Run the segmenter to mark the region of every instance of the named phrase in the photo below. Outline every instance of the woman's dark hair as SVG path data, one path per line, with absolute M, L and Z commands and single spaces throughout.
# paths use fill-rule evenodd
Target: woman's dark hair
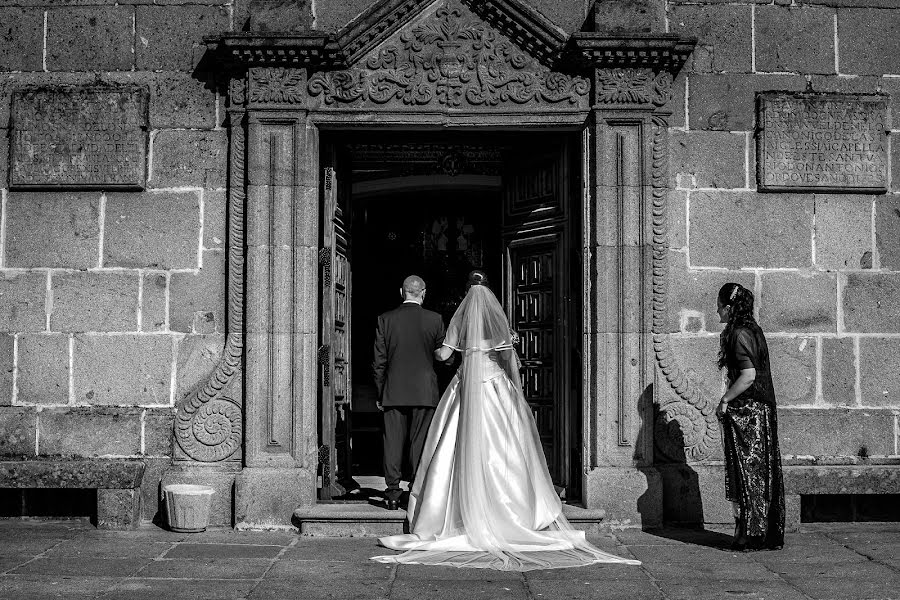
M 753 293 L 739 284 L 730 282 L 721 287 L 718 294 L 718 300 L 725 306 L 731 307 L 728 321 L 720 336 L 720 347 L 717 364 L 719 368 L 725 367 L 727 362 L 726 357 L 727 350 L 733 347 L 735 332 L 735 328 L 754 326 L 756 321 L 753 316 L 754 308 L 754 300 Z
M 467 289 L 475 285 L 481 285 L 487 287 L 488 285 L 488 280 L 487 276 L 483 271 L 479 270 L 474 270 L 469 273 L 467 283 Z

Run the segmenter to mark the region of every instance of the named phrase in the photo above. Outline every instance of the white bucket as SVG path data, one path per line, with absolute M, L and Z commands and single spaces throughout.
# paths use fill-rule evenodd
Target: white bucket
M 208 486 L 187 484 L 175 484 L 165 486 L 164 490 L 169 527 L 174 532 L 201 532 L 208 528 L 211 498 L 214 489 Z

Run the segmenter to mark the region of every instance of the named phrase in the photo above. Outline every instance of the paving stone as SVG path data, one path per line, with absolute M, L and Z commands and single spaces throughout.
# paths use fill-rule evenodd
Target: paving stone
M 900 236 L 900 195 L 889 194 L 889 195 L 877 197 L 875 204 L 875 226 L 876 246 L 882 268 L 893 270 L 900 270 L 900 244 L 896 244 Z
M 133 574 L 153 559 L 149 558 L 117 557 L 104 557 L 101 561 L 94 557 L 66 556 L 55 556 L 51 558 L 38 558 L 16 569 L 12 574 L 22 574 L 60 576 L 91 576 L 104 577 L 127 576 Z
M 811 7 L 794 8 L 775 6 L 764 6 L 757 9 L 755 14 L 756 50 L 756 69 L 760 71 L 773 72 L 825 73 L 834 73 L 834 9 Z
M 373 562 L 372 564 L 380 565 L 381 569 L 369 569 L 380 576 L 386 574 L 390 575 L 391 569 L 396 569 L 396 578 L 404 580 L 451 580 L 460 575 L 459 567 L 409 564 L 389 565 Z M 522 574 L 514 571 L 497 571 L 489 569 L 464 569 L 465 580 L 514 581 L 522 581 Z M 343 563 L 331 563 L 339 568 Z M 569 569 L 570 576 L 574 576 L 573 569 Z
M 20 335 L 18 342 L 18 358 L 17 401 L 21 403 L 50 404 L 67 404 L 69 400 L 69 335 Z
M 852 338 L 821 338 L 819 342 L 822 346 L 821 388 L 824 402 L 829 405 L 852 406 L 856 404 L 856 392 L 855 388 L 856 372 L 854 349 L 854 342 Z
M 482 580 L 475 581 L 463 580 L 457 575 L 451 579 L 442 581 L 438 580 L 408 580 L 398 579 L 392 584 L 390 596 L 392 600 L 418 600 L 424 598 L 440 598 L 444 600 L 468 600 L 472 598 L 511 599 L 527 598 L 524 584 L 520 581 L 508 580 L 504 579 L 496 581 Z M 558 594 L 561 586 L 557 581 L 550 585 L 535 581 L 537 589 L 531 588 L 532 594 L 545 594 L 548 587 L 555 585 Z M 568 594 L 568 588 L 565 595 L 559 593 L 555 598 L 578 598 Z
M 810 271 L 798 272 L 778 272 L 762 273 L 760 297 L 755 300 L 759 311 L 759 323 L 765 332 L 816 332 L 835 333 L 837 325 L 837 283 L 835 274 Z
M 750 73 L 751 67 L 751 35 L 752 27 L 750 6 L 703 6 L 681 5 L 671 7 L 668 14 L 669 32 L 683 36 L 697 38 L 697 44 L 691 57 L 690 68 L 691 72 L 721 72 L 725 71 Z
M 0 334 L 0 407 L 11 405 L 13 400 L 13 374 L 15 357 L 14 354 L 14 347 L 15 343 L 14 336 L 9 334 Z
M 0 331 L 11 332 L 44 331 L 46 327 L 46 316 L 45 309 L 47 293 L 47 275 L 43 272 L 24 272 L 6 271 L 0 273 Z
M 11 575 L 0 577 L 0 599 L 7 600 L 34 600 L 52 598 L 63 598 L 67 600 L 79 600 L 93 598 L 112 587 L 116 583 L 116 579 L 112 577 L 53 575 Z
M 258 579 L 266 572 L 272 561 L 268 559 L 232 558 L 180 559 L 161 559 L 146 565 L 136 575 L 140 577 L 201 579 L 201 578 L 218 579 Z
M 36 420 L 35 410 L 31 408 L 2 406 L 0 410 L 0 456 L 33 456 L 35 452 Z
M 7 199 L 7 223 L 6 266 L 23 268 L 32 267 L 64 267 L 80 269 L 96 267 L 98 262 L 100 194 L 96 192 L 11 192 Z
M 94 538 L 87 540 L 81 537 L 77 537 L 74 539 L 66 540 L 48 549 L 45 556 L 49 559 L 57 557 L 71 557 L 85 559 L 99 559 L 116 558 L 141 559 L 158 557 L 173 547 L 174 543 L 152 541 L 136 537 L 130 538 Z
M 152 77 L 149 117 L 151 127 L 157 129 L 182 128 L 211 129 L 216 126 L 216 96 L 208 82 L 189 73 L 175 71 L 155 72 Z
M 185 542 L 172 547 L 165 555 L 165 559 L 219 559 L 223 558 L 232 559 L 275 559 L 284 547 L 275 545 L 225 544 L 206 543 L 200 544 L 189 543 Z
M 38 427 L 40 434 L 40 454 L 49 456 L 56 455 L 91 457 L 106 456 L 134 456 L 140 454 L 140 409 L 110 408 L 93 407 L 89 408 L 46 409 L 41 412 Z
M 237 544 L 273 546 L 290 546 L 295 539 L 299 543 L 303 542 L 303 538 L 294 533 L 285 531 L 272 531 L 252 530 L 248 531 L 236 530 L 229 527 L 208 528 L 205 532 L 190 535 L 190 542 L 201 544 L 218 544 L 233 545 Z M 328 557 L 320 557 L 321 560 L 328 560 Z M 285 554 L 282 559 L 286 558 Z
M 691 74 L 689 78 L 690 93 L 688 111 L 690 129 L 729 131 L 753 131 L 755 126 L 755 92 L 770 90 L 801 91 L 807 86 L 805 78 L 798 75 L 767 75 L 707 74 L 695 75 Z M 755 153 L 755 148 L 751 148 L 751 154 Z
M 845 457 L 858 456 L 864 446 L 868 455 L 881 456 L 893 454 L 894 445 L 894 430 L 893 417 L 889 411 L 857 409 L 802 409 L 780 408 L 778 412 L 779 426 L 779 441 L 782 455 L 789 456 Z M 831 433 L 823 436 L 824 430 Z
M 325 560 L 339 562 L 367 561 L 373 556 L 390 552 L 381 546 L 378 546 L 376 538 L 326 538 L 300 536 L 297 540 L 297 544 L 287 550 L 283 556 L 283 560 Z
M 745 580 L 737 579 L 712 582 L 693 582 L 687 583 L 667 581 L 661 581 L 659 584 L 667 600 L 719 600 L 723 598 L 739 598 L 749 600 L 808 600 L 807 596 L 787 583 L 779 581 L 760 582 L 755 580 Z
M 576 581 L 539 581 L 529 582 L 529 590 L 533 598 L 576 600 L 595 600 L 599 598 L 621 600 L 629 599 L 636 600 L 661 600 L 665 598 L 652 582 L 630 579 L 622 580 L 584 582 Z
M 226 247 L 227 231 L 226 225 L 227 205 L 227 193 L 223 190 L 208 190 L 204 192 L 203 237 L 203 246 L 207 249 L 217 249 Z
M 173 581 L 168 579 L 131 578 L 117 583 L 111 590 L 104 595 L 103 599 L 142 600 L 158 600 L 163 597 L 169 600 L 242 600 L 246 598 L 258 583 L 252 580 L 235 580 L 229 581 L 196 579 L 192 580 L 180 579 L 173 586 Z M 297 594 L 301 593 L 298 588 Z
M 148 456 L 172 456 L 173 428 L 175 408 L 157 408 L 147 409 L 144 416 L 144 454 Z
M 226 328 L 226 257 L 224 251 L 208 250 L 203 252 L 203 268 L 197 273 L 177 272 L 172 274 L 170 280 L 170 330 L 188 333 L 207 333 L 224 332 Z
M 388 579 L 395 567 L 367 559 L 358 561 L 325 561 L 321 560 L 307 561 L 278 561 L 269 573 L 271 577 L 288 579 L 293 578 L 307 578 L 327 580 L 342 579 L 362 579 L 369 580 Z M 371 556 L 386 554 L 394 554 L 394 552 L 380 547 Z M 501 575 L 496 579 L 509 579 Z
M 158 188 L 195 186 L 216 189 L 225 187 L 226 173 L 227 139 L 225 131 L 161 130 L 153 139 L 153 169 L 149 186 Z
M 680 187 L 691 187 L 688 181 L 695 180 L 693 187 L 708 188 L 746 188 L 746 135 L 727 132 L 699 131 L 673 131 L 670 136 L 670 149 L 672 154 L 671 173 L 680 182 Z
M 861 401 L 864 406 L 900 407 L 900 339 L 892 338 L 874 338 L 864 337 L 859 340 L 859 362 Z
M 619 564 L 595 564 L 585 567 L 558 569 L 534 570 L 525 573 L 525 578 L 529 585 L 534 581 L 548 582 L 552 581 L 567 580 L 584 582 L 591 581 L 610 581 L 634 579 L 641 580 L 649 579 L 647 573 L 639 566 Z M 619 549 L 611 552 L 619 556 L 633 558 L 632 554 L 624 546 Z M 486 571 L 483 577 L 489 578 L 490 571 Z M 467 578 L 474 578 L 469 576 L 467 570 Z
M 192 71 L 197 65 L 206 49 L 202 42 L 204 36 L 221 33 L 229 30 L 230 26 L 227 8 L 214 6 L 137 6 L 135 16 L 136 39 L 135 48 L 137 69 L 146 70 L 169 70 Z
M 128 193 L 112 193 L 108 195 L 106 213 L 106 225 L 104 241 L 104 266 L 113 267 L 165 269 L 186 268 L 196 268 L 198 264 L 200 221 L 200 203 L 199 194 L 195 192 L 149 192 L 140 194 Z
M 134 44 L 133 23 L 133 8 L 124 6 L 54 8 L 47 13 L 46 65 L 49 70 L 71 71 L 130 70 L 135 62 L 132 50 Z
M 168 281 L 165 272 L 144 272 L 141 299 L 141 332 L 158 332 L 166 330 L 167 322 L 167 296 Z
M 135 331 L 137 327 L 138 277 L 135 272 L 119 271 L 109 272 L 91 271 L 53 273 L 51 281 L 53 300 L 50 322 L 50 329 L 54 331 L 75 332 Z
M 176 372 L 176 399 L 181 399 L 185 397 L 200 385 L 204 384 L 215 368 L 221 358 L 225 343 L 225 337 L 223 333 L 213 335 L 186 335 L 179 341 L 178 348 Z
M 817 195 L 815 197 L 815 244 L 816 250 L 815 265 L 820 268 L 834 270 L 843 269 L 863 269 L 872 267 L 872 217 L 873 197 L 861 195 Z
M 704 192 L 694 192 L 691 197 L 690 221 L 691 259 L 692 266 L 721 267 L 735 269 L 744 267 L 771 268 L 789 267 L 806 268 L 811 267 L 811 233 L 813 218 L 812 196 L 797 194 L 760 194 L 753 192 Z
M 879 333 L 900 332 L 900 305 L 895 300 L 900 292 L 900 273 L 847 273 L 842 295 L 845 330 L 849 332 Z
M 837 11 L 839 50 L 839 69 L 842 74 L 875 75 L 900 73 L 900 14 L 895 10 L 867 9 L 846 9 L 842 8 Z
M 77 402 L 105 405 L 169 405 L 173 346 L 171 335 L 121 335 L 109 336 L 85 334 L 75 336 L 74 349 L 74 394 Z
M 303 589 L 303 600 L 345 600 L 349 598 L 388 598 L 389 586 L 387 579 L 368 580 L 352 578 L 330 579 L 312 579 L 305 577 L 301 579 L 266 579 L 257 586 L 249 596 L 249 600 L 280 600 L 296 596 L 298 589 Z M 437 594 L 433 592 L 429 594 L 424 590 L 419 590 L 415 598 L 419 600 L 438 597 L 447 599 L 461 596 L 446 596 L 446 590 L 453 590 L 452 586 L 446 587 Z M 392 592 L 391 599 L 401 597 Z M 463 596 L 468 599 L 472 596 Z
M 870 571 L 872 576 L 868 576 L 865 571 L 855 573 L 852 578 L 846 577 L 832 576 L 827 569 L 818 569 L 816 573 L 807 575 L 798 575 L 793 573 L 783 574 L 782 578 L 815 600 L 850 600 L 891 599 L 896 597 L 896 591 L 900 585 L 900 577 L 894 570 L 884 567 L 876 572 Z
M 42 71 L 43 51 L 43 11 L 35 8 L 11 8 L 0 8 L 0 23 L 4 24 L 0 32 L 0 71 Z

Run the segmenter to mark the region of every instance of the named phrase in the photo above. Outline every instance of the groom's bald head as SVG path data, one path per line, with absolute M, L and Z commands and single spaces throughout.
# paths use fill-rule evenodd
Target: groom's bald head
M 420 301 L 423 297 L 426 287 L 424 280 L 420 277 L 416 275 L 410 275 L 404 279 L 401 290 L 404 300 L 415 300 Z

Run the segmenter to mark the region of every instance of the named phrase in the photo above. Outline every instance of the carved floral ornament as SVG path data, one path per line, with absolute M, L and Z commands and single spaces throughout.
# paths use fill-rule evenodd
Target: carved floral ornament
M 651 104 L 655 106 L 663 106 L 671 99 L 673 78 L 670 72 L 664 71 L 656 72 L 647 68 L 622 68 L 618 69 L 597 69 L 596 74 L 596 99 L 599 104 Z

